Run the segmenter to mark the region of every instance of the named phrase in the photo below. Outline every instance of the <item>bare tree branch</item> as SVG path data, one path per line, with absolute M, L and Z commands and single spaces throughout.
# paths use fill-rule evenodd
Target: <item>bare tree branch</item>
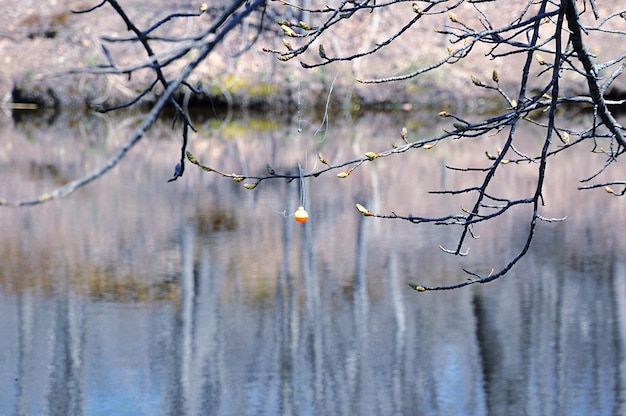
M 445 166 L 448 170 L 476 175 L 475 184 L 458 188 L 433 190 L 431 194 L 470 198 L 469 208 L 436 216 L 429 216 L 412 213 L 374 213 L 357 202 L 356 207 L 360 214 L 382 220 L 402 220 L 412 225 L 427 224 L 451 227 L 460 233 L 451 248 L 439 246 L 445 254 L 468 257 L 477 225 L 511 213 L 512 208 L 521 208 L 527 212 L 527 231 L 516 254 L 485 275 L 471 270 L 463 270 L 470 278 L 451 285 L 432 286 L 411 282 L 411 288 L 420 291 L 455 289 L 477 283 L 491 282 L 507 274 L 529 251 L 540 221 L 553 224 L 566 218 L 546 218 L 541 212 L 551 195 L 544 195 L 547 165 L 553 158 L 587 144 L 591 153 L 601 155 L 604 164 L 591 175 L 580 180 L 587 183 L 604 176 L 626 150 L 625 131 L 611 112 L 612 106 L 624 106 L 626 98 L 608 96 L 626 69 L 626 53 L 619 51 L 607 57 L 590 54 L 587 44 L 592 37 L 601 36 L 623 43 L 626 33 L 619 25 L 626 15 L 626 10 L 610 10 L 609 6 L 599 8 L 593 0 L 580 13 L 574 0 L 540 0 L 510 5 L 502 0 L 435 0 L 415 2 L 396 0 L 377 2 L 370 0 L 342 0 L 334 4 L 313 0 L 297 4 L 284 1 L 268 2 L 256 0 L 201 6 L 200 10 L 169 13 L 142 30 L 131 18 L 117 0 L 105 0 L 76 14 L 94 12 L 108 4 L 124 22 L 131 35 L 124 37 L 101 37 L 106 44 L 139 45 L 146 55 L 120 66 L 106 46 L 101 50 L 109 64 L 72 71 L 106 75 L 130 75 L 142 70 L 150 70 L 150 80 L 140 92 L 124 104 L 108 107 L 99 103 L 92 109 L 105 112 L 131 107 L 142 101 L 159 85 L 164 91 L 131 137 L 105 165 L 61 188 L 24 201 L 0 200 L 0 205 L 34 205 L 66 196 L 111 170 L 141 138 L 154 122 L 165 105 L 172 105 L 176 111 L 175 121 L 182 122 L 180 155 L 170 182 L 182 177 L 188 162 L 208 173 L 219 175 L 251 190 L 270 180 L 290 181 L 316 177 L 333 172 L 340 180 L 384 158 L 399 157 L 409 151 L 427 151 L 442 142 L 492 136 L 498 139 L 498 149 L 486 149 L 484 162 L 466 166 Z M 235 52 L 237 56 L 247 51 L 260 39 L 272 41 L 281 36 L 282 48 L 263 48 L 282 62 L 298 58 L 305 69 L 336 65 L 385 53 L 407 39 L 419 50 L 421 40 L 415 38 L 415 31 L 446 16 L 446 23 L 435 30 L 447 50 L 447 55 L 428 55 L 417 60 L 408 49 L 401 56 L 413 65 L 399 65 L 386 73 L 357 77 L 361 84 L 401 82 L 463 65 L 470 57 L 497 63 L 509 74 L 507 82 L 493 67 L 490 80 L 482 74 L 464 74 L 466 85 L 503 104 L 496 113 L 461 115 L 448 110 L 439 110 L 438 117 L 450 123 L 441 133 L 411 141 L 406 127 L 400 131 L 401 144 L 332 163 L 317 153 L 322 166 L 309 172 L 278 171 L 268 165 L 259 168 L 260 174 L 229 173 L 219 166 L 208 166 L 187 149 L 194 128 L 184 103 L 198 91 L 187 80 L 197 67 L 234 28 L 241 28 L 242 40 Z M 534 181 L 532 189 L 513 197 L 497 192 L 494 178 L 505 169 L 512 169 L 519 165 L 528 165 L 533 169 Z M 193 19 L 211 15 L 212 22 L 194 33 L 181 35 L 166 29 L 179 19 Z M 381 30 L 373 30 L 368 42 L 353 41 L 363 33 L 361 22 L 396 11 Z M 604 180 L 599 183 L 580 186 L 581 191 L 602 188 L 612 196 L 626 195 L 626 182 L 622 180 Z M 560 116 L 561 108 L 575 108 L 582 111 L 590 107 L 594 110 L 580 125 L 572 126 Z M 526 123 L 542 130 L 540 141 L 533 149 L 520 139 L 519 131 Z M 184 64 L 173 80 L 168 78 L 165 70 L 178 63 Z M 502 16 L 494 5 L 505 5 L 512 18 Z M 593 26 L 585 26 L 583 16 L 592 14 Z M 183 101 L 174 97 L 182 88 L 185 92 Z M 276 21 L 270 25 L 265 24 L 268 19 Z M 258 19 L 249 17 L 257 11 Z M 255 33 L 247 32 L 251 24 Z

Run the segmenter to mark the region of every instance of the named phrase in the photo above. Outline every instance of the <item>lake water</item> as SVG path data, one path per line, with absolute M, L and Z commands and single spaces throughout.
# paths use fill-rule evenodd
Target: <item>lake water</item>
M 427 191 L 476 185 L 477 173 L 448 172 L 443 166 L 486 166 L 485 149 L 494 154 L 502 136 L 454 142 L 367 163 L 342 180 L 332 173 L 304 181 L 305 204 L 311 219 L 302 225 L 290 218 L 302 198 L 298 182 L 266 181 L 254 190 L 188 165 L 183 179 L 167 184 L 179 156 L 180 132 L 165 121 L 154 128 L 114 171 L 68 198 L 31 208 L 0 208 L 0 415 L 626 415 L 626 212 L 623 199 L 598 191 L 577 191 L 578 181 L 604 161 L 582 150 L 560 156 L 549 167 L 543 216 L 569 218 L 563 223 L 540 224 L 530 252 L 511 273 L 493 283 L 447 292 L 415 293 L 407 283 L 434 285 L 465 280 L 464 268 L 484 274 L 507 263 L 523 246 L 530 214 L 525 207 L 477 228 L 480 239 L 472 240 L 470 256 L 459 258 L 443 253 L 437 245 L 453 248 L 460 231 L 450 226 L 417 225 L 362 217 L 354 208 L 357 201 L 374 212 L 425 215 L 458 212 L 472 200 L 429 195 Z M 203 163 L 227 172 L 261 174 L 268 162 L 279 172 L 318 169 L 317 151 L 334 163 L 400 143 L 400 127 L 407 125 L 412 138 L 433 134 L 447 125 L 430 123 L 428 114 L 404 113 L 395 115 L 335 116 L 327 129 L 315 134 L 320 120 L 284 120 L 250 115 L 230 120 L 201 117 L 189 148 Z M 32 198 L 102 165 L 127 137 L 139 118 L 62 116 L 53 122 L 39 116 L 15 121 L 0 116 L 0 197 L 10 199 Z M 529 194 L 534 186 L 536 166 L 511 165 L 497 175 L 501 195 Z M 522 131 L 529 149 L 541 143 L 540 129 L 529 125 Z

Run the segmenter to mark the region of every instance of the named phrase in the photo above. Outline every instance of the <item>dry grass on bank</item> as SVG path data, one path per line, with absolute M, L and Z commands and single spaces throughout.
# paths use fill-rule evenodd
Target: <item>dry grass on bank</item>
M 500 106 L 502 101 L 471 85 L 470 74 L 488 81 L 494 68 L 500 73 L 501 83 L 513 97 L 516 93 L 515 81 L 519 76 L 521 55 L 493 62 L 483 55 L 486 50 L 477 50 L 468 58 L 455 65 L 447 65 L 435 71 L 404 82 L 378 85 L 360 85 L 355 79 L 403 74 L 432 63 L 446 56 L 450 40 L 434 31 L 450 24 L 447 13 L 426 19 L 390 46 L 371 57 L 312 70 L 305 70 L 295 61 L 283 63 L 261 49 L 265 47 L 276 49 L 284 48 L 278 26 L 242 57 L 234 57 L 232 53 L 242 47 L 241 32 L 233 33 L 222 46 L 199 67 L 191 81 L 201 80 L 207 93 L 214 96 L 214 102 L 227 102 L 225 96 L 242 106 L 259 104 L 292 105 L 296 100 L 309 105 L 323 104 L 332 84 L 334 88 L 333 99 L 347 106 L 402 106 L 410 108 L 432 105 L 439 108 Z M 150 73 L 137 73 L 131 81 L 119 76 L 59 75 L 70 69 L 105 64 L 106 60 L 101 51 L 101 35 L 124 37 L 127 32 L 122 20 L 106 7 L 89 14 L 73 15 L 70 10 L 90 7 L 94 3 L 86 0 L 62 1 L 8 0 L 0 19 L 0 53 L 3 69 L 0 73 L 0 100 L 9 101 L 11 91 L 20 91 L 15 101 L 35 101 L 45 106 L 67 106 L 88 108 L 91 102 L 111 104 L 126 101 L 146 85 Z M 336 56 L 365 50 L 382 41 L 406 22 L 413 12 L 410 3 L 400 3 L 379 14 L 363 14 L 341 26 L 342 33 L 330 33 L 323 40 L 328 55 Z M 123 4 L 128 13 L 142 27 L 173 11 L 195 10 L 198 4 L 186 1 L 127 0 Z M 526 0 L 506 1 L 506 9 L 499 0 L 482 4 L 481 9 L 494 18 L 494 25 L 511 21 Z M 617 52 L 608 36 L 595 36 L 589 39 L 589 49 L 604 61 Z M 134 60 L 144 52 L 137 48 L 116 44 L 108 46 L 120 65 Z M 477 24 L 477 13 L 468 3 L 455 10 L 460 20 L 469 24 Z M 175 32 L 190 33 L 207 23 L 200 18 L 187 20 L 171 29 Z M 562 86 L 574 91 L 585 88 L 580 78 L 574 81 L 566 73 Z M 314 50 L 302 59 L 311 62 L 318 59 Z M 614 5 L 601 5 L 600 12 L 605 16 Z M 172 65 L 167 71 L 174 75 L 180 66 Z M 270 7 L 281 8 L 278 4 L 270 3 Z M 541 70 L 533 67 L 533 75 Z M 623 80 L 620 87 L 626 91 Z M 157 49 L 168 45 L 155 45 Z

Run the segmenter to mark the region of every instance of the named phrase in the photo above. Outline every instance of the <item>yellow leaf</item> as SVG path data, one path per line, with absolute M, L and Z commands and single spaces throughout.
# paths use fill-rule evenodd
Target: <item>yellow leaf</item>
M 236 174 L 232 174 L 232 177 L 235 182 L 242 182 L 245 178 L 242 176 L 240 176 Z
M 536 59 L 540 66 L 541 65 L 545 65 L 545 62 L 542 56 L 538 53 L 536 53 L 535 56 Z
M 280 25 L 280 26 L 284 33 L 288 36 L 293 37 L 297 36 L 296 32 L 288 26 L 284 24 Z
M 420 285 L 418 285 L 414 283 L 409 283 L 409 286 L 413 289 L 419 292 L 423 292 L 426 291 L 426 288 Z
M 372 216 L 373 214 L 373 213 L 360 204 L 358 202 L 356 205 L 357 210 L 363 215 L 366 216 Z
M 604 188 L 607 193 L 609 193 L 613 194 L 614 192 L 614 190 L 609 186 L 605 186 Z
M 318 157 L 321 163 L 326 164 L 324 165 L 329 165 L 328 161 L 325 159 L 321 153 L 318 153 Z
M 338 174 L 337 175 L 338 178 L 345 178 L 349 176 L 351 172 L 350 170 L 346 170 L 346 171 L 341 172 Z
M 251 190 L 255 188 L 256 188 L 257 184 L 256 184 L 247 183 L 243 185 L 245 189 Z
M 369 160 L 373 160 L 376 159 L 379 155 L 377 153 L 373 152 L 366 152 L 365 155 Z
M 427 150 L 428 150 L 433 148 L 434 146 L 434 144 L 427 144 L 422 147 Z

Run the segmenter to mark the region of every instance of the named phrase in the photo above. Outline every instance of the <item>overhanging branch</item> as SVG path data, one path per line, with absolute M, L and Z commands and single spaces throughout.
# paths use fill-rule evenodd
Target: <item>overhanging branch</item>
M 574 0 L 562 0 L 562 6 L 565 10 L 565 16 L 567 20 L 570 31 L 570 40 L 579 60 L 585 69 L 585 73 L 590 95 L 597 109 L 598 115 L 603 123 L 614 136 L 621 147 L 620 153 L 626 150 L 626 140 L 621 132 L 619 124 L 612 115 L 607 106 L 600 87 L 598 83 L 598 75 L 596 67 L 582 39 L 582 24 Z

